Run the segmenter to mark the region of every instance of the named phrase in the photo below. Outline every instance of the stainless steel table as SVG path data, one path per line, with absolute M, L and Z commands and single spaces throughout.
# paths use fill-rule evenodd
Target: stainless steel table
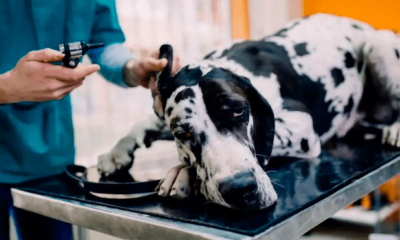
M 180 220 L 158 217 L 151 214 L 146 214 L 79 201 L 68 199 L 42 195 L 21 189 L 11 189 L 14 201 L 14 206 L 46 216 L 107 234 L 126 239 L 245 239 L 266 239 L 273 240 L 296 239 L 343 208 L 375 189 L 383 183 L 400 172 L 400 156 L 392 154 L 390 159 L 379 166 L 370 169 L 364 174 L 351 179 L 344 186 L 337 188 L 298 211 L 294 212 L 266 229 L 254 235 L 245 234 L 216 227 L 212 227 Z M 377 157 L 388 157 L 387 153 L 383 152 Z M 318 160 L 308 162 L 310 166 L 314 166 Z M 294 171 L 301 165 L 296 165 L 289 171 Z M 316 169 L 312 168 L 305 168 L 301 171 L 304 176 L 304 169 Z M 311 183 L 307 188 L 312 188 Z M 303 183 L 307 183 L 308 177 Z M 318 182 L 313 178 L 312 182 Z M 277 201 L 285 201 L 284 198 Z

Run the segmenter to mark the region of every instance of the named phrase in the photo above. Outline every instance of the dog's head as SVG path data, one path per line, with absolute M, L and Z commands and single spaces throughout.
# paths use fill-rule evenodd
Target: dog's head
M 185 161 L 196 168 L 198 177 L 201 181 L 201 193 L 209 200 L 228 207 L 244 209 L 261 209 L 271 205 L 276 201 L 277 196 L 269 178 L 262 168 L 271 155 L 274 135 L 274 116 L 271 107 L 246 78 L 236 75 L 229 71 L 211 64 L 196 64 L 185 66 L 175 75 L 171 76 L 172 58 L 172 47 L 164 44 L 160 49 L 160 57 L 168 58 L 168 66 L 158 75 L 157 86 L 162 104 L 162 109 L 156 112 L 164 119 L 174 135 L 180 156 Z

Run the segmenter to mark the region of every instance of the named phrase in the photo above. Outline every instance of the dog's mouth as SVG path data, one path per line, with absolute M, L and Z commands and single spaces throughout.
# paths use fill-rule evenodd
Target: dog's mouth
M 242 210 L 260 210 L 269 207 L 275 203 L 277 199 L 277 195 L 267 174 L 260 168 L 262 170 L 252 171 L 246 171 L 240 172 L 232 176 L 227 177 L 217 182 L 217 189 L 215 189 L 209 184 L 207 184 L 203 187 L 207 188 L 203 193 L 207 199 L 216 203 L 230 208 Z

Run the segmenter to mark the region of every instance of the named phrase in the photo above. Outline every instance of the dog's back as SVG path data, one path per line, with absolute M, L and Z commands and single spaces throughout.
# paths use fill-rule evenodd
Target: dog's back
M 367 24 L 347 18 L 324 14 L 318 14 L 310 17 L 296 20 L 287 24 L 287 26 L 273 35 L 264 38 L 258 41 L 247 41 L 237 42 L 228 47 L 224 47 L 208 55 L 206 59 L 218 62 L 237 74 L 244 76 L 250 79 L 252 83 L 268 101 L 277 116 L 282 109 L 289 109 L 298 108 L 311 114 L 314 122 L 314 127 L 323 142 L 336 134 L 345 134 L 354 123 L 356 117 L 352 117 L 355 113 L 362 95 L 362 62 L 362 48 L 366 40 L 375 30 Z

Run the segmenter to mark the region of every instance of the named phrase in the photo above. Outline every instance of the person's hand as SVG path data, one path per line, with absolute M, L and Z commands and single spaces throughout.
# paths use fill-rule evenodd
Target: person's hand
M 43 49 L 45 50 L 32 51 L 19 60 L 14 69 L 0 76 L 0 103 L 11 103 L 27 101 L 41 101 L 56 100 L 60 99 L 82 84 L 85 77 L 101 69 L 98 65 L 79 65 L 74 69 L 52 64 L 51 62 L 61 61 L 65 55 L 57 51 L 50 49 Z
M 152 90 L 153 86 L 155 86 L 155 75 L 164 69 L 168 62 L 165 58 L 159 60 L 159 52 L 158 50 L 151 53 L 150 57 L 147 57 L 139 61 L 133 59 L 128 62 L 125 67 L 124 72 L 124 77 L 127 84 L 133 86 L 142 86 L 146 88 L 150 88 Z M 173 75 L 181 68 L 180 61 L 179 57 L 174 56 L 172 70 Z

